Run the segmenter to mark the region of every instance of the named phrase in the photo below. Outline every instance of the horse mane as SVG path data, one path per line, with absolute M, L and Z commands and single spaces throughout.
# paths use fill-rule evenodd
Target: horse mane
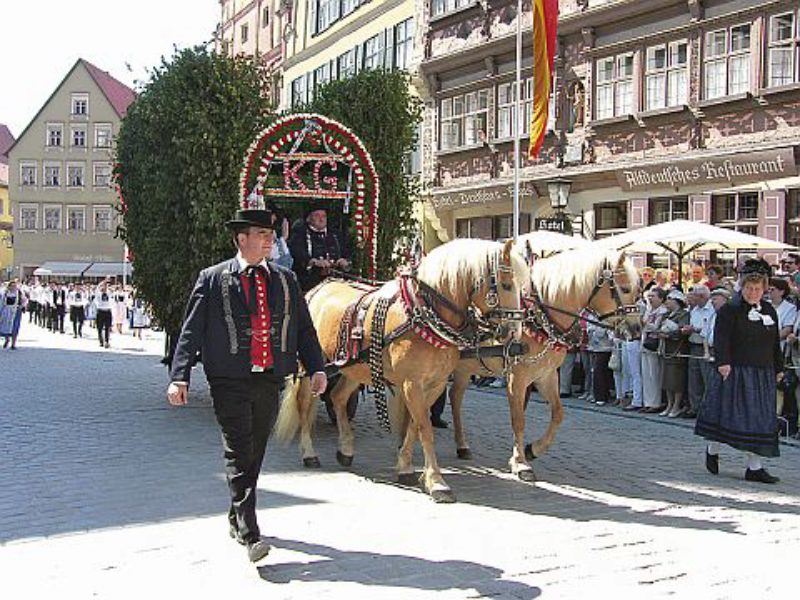
M 488 279 L 490 259 L 500 258 L 503 248 L 502 244 L 494 241 L 477 239 L 456 239 L 435 248 L 421 261 L 417 275 L 420 280 L 460 303 L 465 302 L 472 290 L 472 286 L 482 278 Z M 520 256 L 513 251 L 510 256 L 515 281 L 521 286 L 528 288 L 529 274 L 528 267 Z
M 567 250 L 553 256 L 535 261 L 531 270 L 533 283 L 543 300 L 551 303 L 557 299 L 567 296 L 578 298 L 588 297 L 598 280 L 598 275 L 605 266 L 615 269 L 624 252 L 615 250 L 602 251 L 594 247 L 589 247 Z M 627 259 L 622 263 L 632 285 L 637 285 L 638 274 L 632 262 Z

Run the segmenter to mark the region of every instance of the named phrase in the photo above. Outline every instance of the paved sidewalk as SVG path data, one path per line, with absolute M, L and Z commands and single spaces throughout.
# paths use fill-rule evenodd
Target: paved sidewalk
M 226 536 L 226 494 L 219 436 L 201 373 L 193 381 L 189 408 L 175 409 L 165 403 L 166 370 L 159 362 L 162 341 L 157 334 L 143 341 L 112 335 L 112 350 L 101 350 L 95 341 L 50 334 L 25 323 L 17 352 L 0 351 L 3 384 L 0 396 L 0 598 L 163 598 L 176 593 L 181 597 L 214 598 L 255 594 L 264 598 L 494 599 L 571 598 L 788 598 L 800 587 L 795 566 L 800 558 L 800 449 L 782 445 L 783 456 L 768 465 L 783 481 L 771 488 L 742 481 L 744 458 L 727 448 L 722 451 L 720 477 L 709 476 L 703 467 L 703 444 L 686 427 L 568 401 L 564 424 L 551 451 L 534 464 L 539 482 L 530 486 L 506 474 L 510 435 L 507 403 L 498 393 L 470 390 L 464 410 L 475 460 L 456 460 L 450 431 L 437 431 L 437 449 L 447 479 L 460 500 L 456 505 L 437 505 L 422 493 L 394 484 L 395 440 L 378 429 L 371 400 L 360 406 L 356 419 L 356 458 L 351 470 L 340 470 L 335 461 L 335 431 L 320 411 L 317 434 L 323 469 L 303 471 L 296 446 L 270 445 L 260 483 L 259 522 L 275 548 L 258 569 L 248 563 L 243 549 Z M 544 404 L 532 403 L 528 425 L 538 432 L 549 417 Z

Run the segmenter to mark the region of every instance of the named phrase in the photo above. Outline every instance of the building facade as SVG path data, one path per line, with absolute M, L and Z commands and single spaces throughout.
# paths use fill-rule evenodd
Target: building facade
M 522 157 L 521 231 L 528 231 L 535 219 L 551 212 L 546 183 L 561 177 L 573 182 L 568 206 L 575 232 L 594 238 L 673 219 L 689 218 L 800 245 L 800 180 L 796 166 L 800 157 L 800 15 L 796 0 L 561 0 L 551 116 L 542 156 L 535 162 Z M 417 15 L 423 35 L 424 55 L 420 65 L 426 108 L 423 142 L 423 173 L 430 186 L 425 243 L 429 246 L 460 236 L 503 238 L 511 235 L 516 1 L 417 0 Z M 530 120 L 532 62 L 530 1 L 523 4 L 523 126 Z M 731 264 L 734 256 L 722 252 L 709 258 Z
M 122 119 L 135 96 L 132 90 L 92 64 L 80 58 L 16 141 L 9 153 L 9 190 L 14 220 L 14 253 L 15 275 L 28 278 L 38 268 L 49 271 L 53 276 L 78 277 L 94 264 L 119 264 L 121 273 L 124 249 L 123 242 L 115 236 L 118 221 L 117 198 L 112 179 L 113 144 Z
M 315 88 L 330 81 L 351 76 L 363 69 L 380 68 L 411 70 L 415 61 L 414 50 L 420 46 L 415 42 L 416 32 L 414 15 L 415 7 L 413 0 L 306 0 L 295 2 L 291 35 L 287 36 L 286 55 L 283 65 L 283 108 L 291 108 L 309 101 L 313 96 Z
M 217 51 L 234 56 L 240 54 L 258 56 L 266 67 L 272 70 L 272 102 L 275 107 L 281 105 L 282 75 L 282 64 L 285 54 L 286 40 L 291 38 L 293 34 L 294 4 L 293 0 L 219 0 L 220 8 L 220 19 L 217 31 Z
M 8 157 L 8 151 L 14 142 L 14 138 L 7 126 L 0 122 L 0 279 L 6 279 L 10 277 L 13 271 L 13 214 L 11 209 L 8 191 L 9 176 Z

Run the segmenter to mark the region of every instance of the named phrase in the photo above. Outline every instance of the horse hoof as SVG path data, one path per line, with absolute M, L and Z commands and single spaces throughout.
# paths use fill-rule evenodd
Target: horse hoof
M 457 451 L 457 457 L 460 459 L 467 460 L 471 460 L 472 458 L 472 454 L 470 449 L 468 448 L 458 448 Z
M 525 456 L 526 460 L 531 461 L 535 460 L 537 457 L 534 453 L 533 451 L 532 444 L 527 444 L 524 449 Z
M 353 456 L 349 456 L 345 455 L 339 451 L 337 451 L 336 456 L 337 460 L 340 465 L 344 467 L 348 467 L 352 465 L 353 461 Z
M 520 480 L 526 482 L 531 482 L 531 483 L 536 481 L 536 477 L 532 469 L 525 469 L 518 471 L 517 475 Z
M 318 457 L 310 457 L 308 458 L 303 458 L 303 466 L 306 468 L 315 468 L 313 469 L 321 468 L 321 464 Z
M 433 500 L 437 503 L 455 503 L 456 499 L 455 494 L 450 490 L 435 490 L 430 493 Z
M 418 476 L 414 473 L 399 473 L 397 480 L 400 485 L 412 487 L 417 485 L 418 481 Z

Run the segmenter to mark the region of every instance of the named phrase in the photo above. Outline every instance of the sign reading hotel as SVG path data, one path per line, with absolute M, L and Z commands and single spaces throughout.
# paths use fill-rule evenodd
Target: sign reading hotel
M 431 203 L 435 210 L 449 210 L 513 200 L 513 185 L 471 190 L 460 192 L 451 192 L 439 194 L 434 194 L 431 199 Z M 534 195 L 534 190 L 532 184 L 520 184 L 520 198 L 528 196 Z
M 671 165 L 649 166 L 618 170 L 616 174 L 620 187 L 626 192 L 648 191 L 658 188 L 669 188 L 678 189 L 682 187 L 734 184 L 761 181 L 797 175 L 792 147 L 783 149 L 692 161 L 678 161 Z

